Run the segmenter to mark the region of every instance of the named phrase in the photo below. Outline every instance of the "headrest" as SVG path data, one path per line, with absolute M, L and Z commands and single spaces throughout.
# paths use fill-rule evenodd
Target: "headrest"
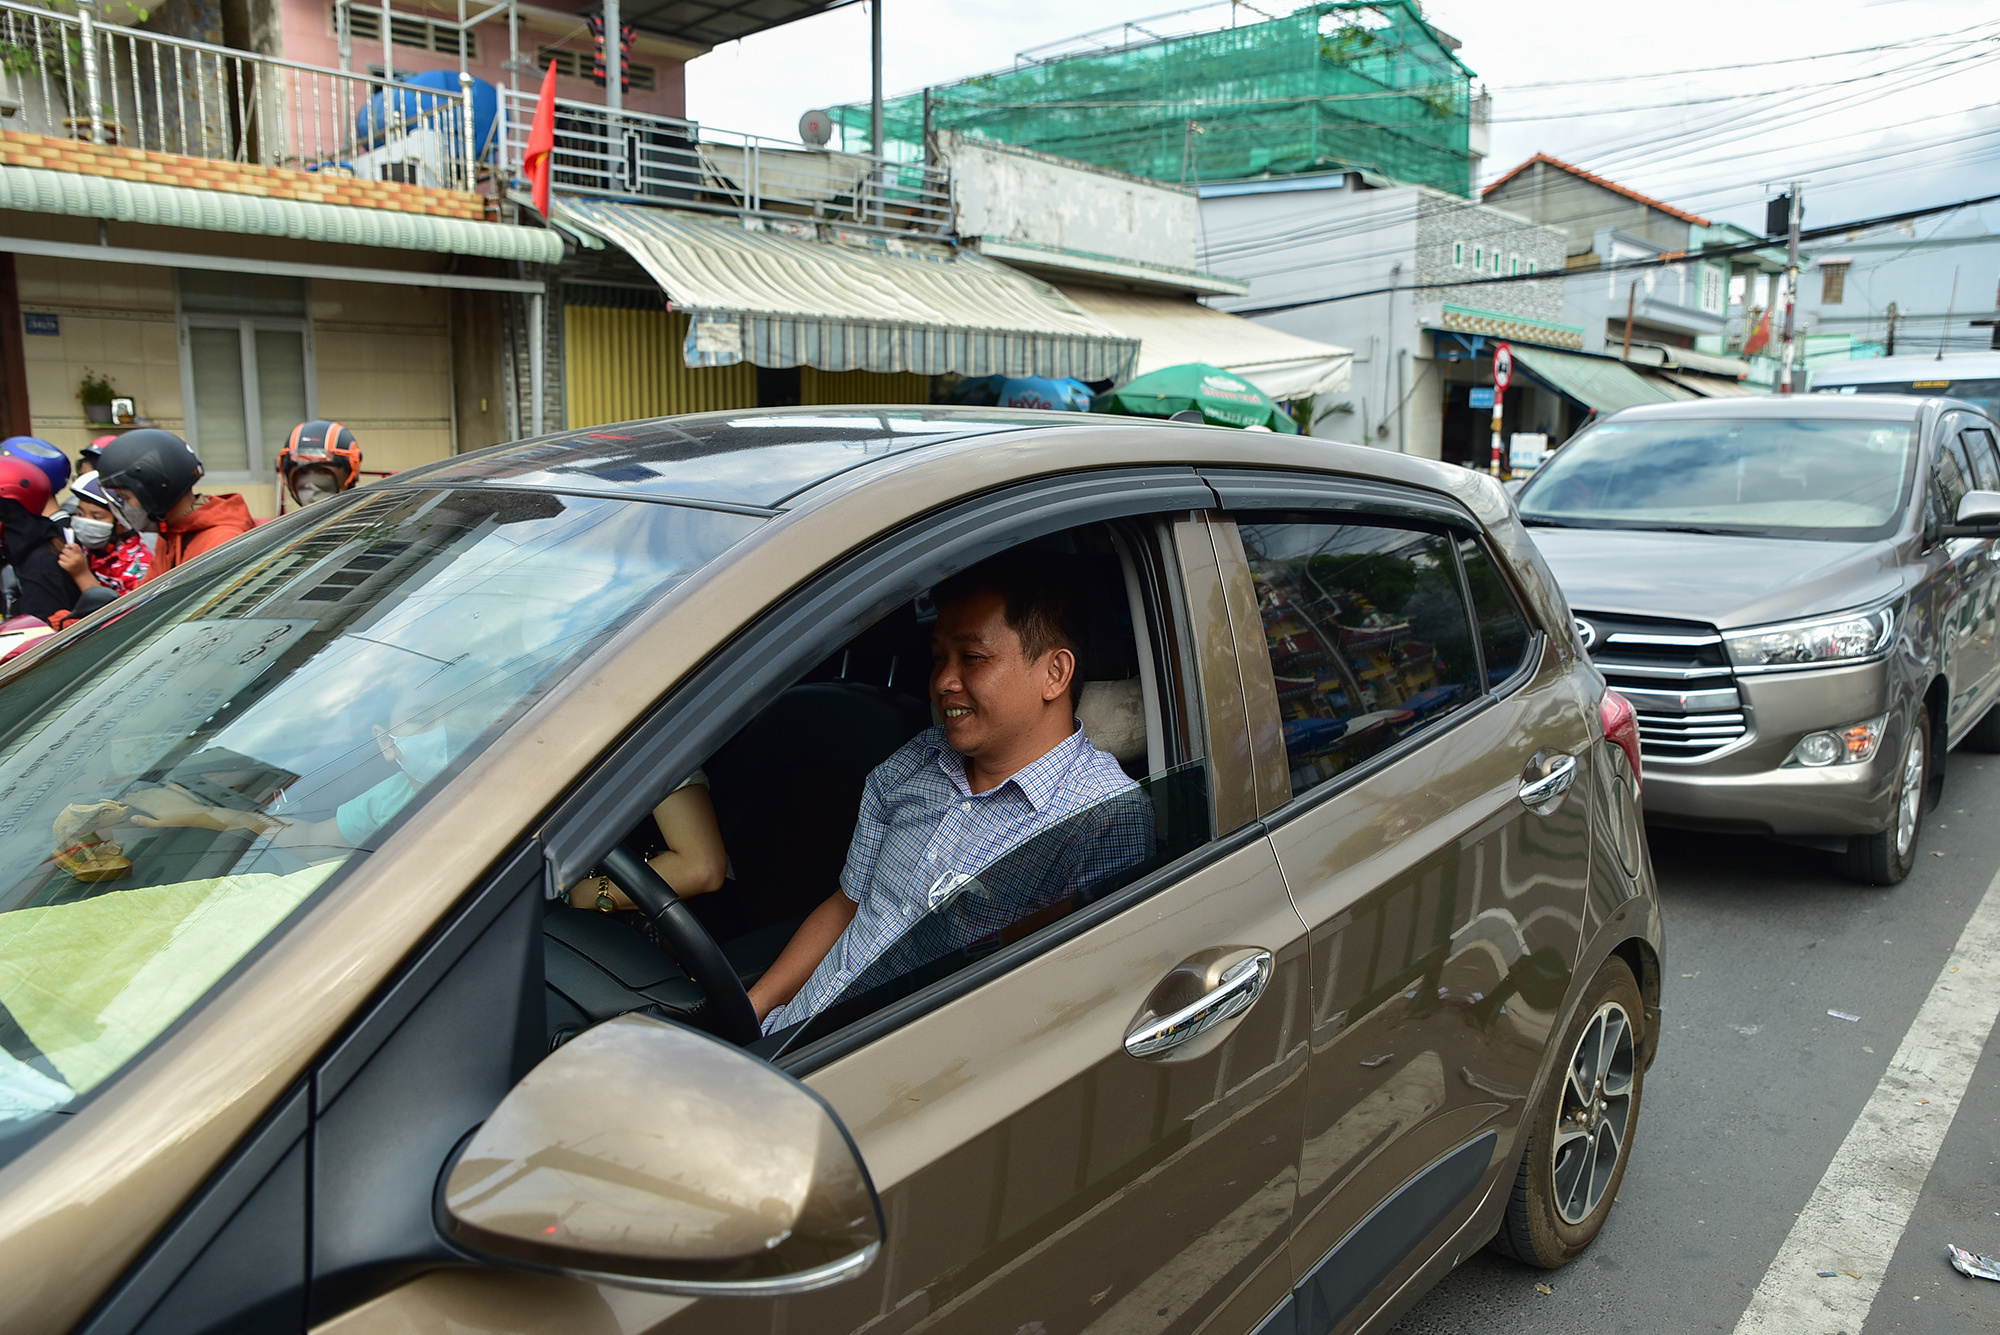
M 1146 727 L 1141 680 L 1136 677 L 1120 681 L 1090 681 L 1083 684 L 1076 712 L 1086 736 L 1095 747 L 1109 753 L 1123 764 L 1143 762 L 1147 754 Z

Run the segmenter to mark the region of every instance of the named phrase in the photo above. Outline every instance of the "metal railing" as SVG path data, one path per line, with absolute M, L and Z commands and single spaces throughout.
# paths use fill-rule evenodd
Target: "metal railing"
M 551 181 L 556 191 L 652 200 L 683 208 L 729 213 L 750 212 L 945 235 L 952 228 L 950 178 L 947 168 L 826 150 L 715 129 L 695 122 L 557 99 L 555 113 L 555 145 L 551 158 Z M 503 91 L 502 159 L 511 175 L 520 176 L 537 104 L 533 93 Z
M 79 14 L 65 14 L 9 0 L 0 2 L 0 128 L 190 156 L 470 191 L 493 146 L 478 144 L 474 91 L 468 77 L 447 75 L 431 88 L 359 73 L 346 73 L 95 21 L 91 0 L 79 0 Z

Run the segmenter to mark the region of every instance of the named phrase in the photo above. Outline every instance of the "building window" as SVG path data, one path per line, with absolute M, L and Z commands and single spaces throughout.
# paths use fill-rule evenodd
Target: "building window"
M 559 77 L 574 78 L 588 78 L 592 77 L 593 59 L 590 55 L 556 48 L 543 47 L 537 50 L 536 65 L 538 70 L 545 71 L 552 63 L 556 66 Z M 632 91 L 652 91 L 656 88 L 655 67 L 634 62 L 627 66 L 627 83 Z
M 1520 256 L 1510 256 L 1509 265 L 1509 275 L 1519 275 L 1521 271 L 1521 263 Z
M 304 279 L 204 271 L 183 271 L 178 278 L 186 436 L 210 474 L 261 478 L 276 468 L 277 452 L 293 426 L 314 416 L 311 327 L 307 314 Z
M 1822 285 L 1821 304 L 1826 305 L 1840 304 L 1843 300 L 1845 279 L 1848 268 L 1847 262 L 1821 264 L 1821 279 Z
M 1537 272 L 1537 263 L 1531 259 L 1526 262 L 1526 272 L 1530 274 Z
M 1454 267 L 1462 267 L 1464 263 L 1465 249 L 1465 244 L 1462 240 L 1454 242 L 1453 247 L 1452 263 Z
M 1485 253 L 1482 247 L 1475 247 L 1474 252 L 1474 268 L 1483 270 L 1485 261 Z
M 1502 254 L 1496 250 L 1492 257 L 1492 270 L 1496 275 L 1502 272 Z
M 460 33 L 452 27 L 395 15 L 391 15 L 392 44 L 454 56 L 459 54 Z M 380 43 L 380 11 L 348 6 L 334 6 L 336 15 L 344 8 L 349 17 L 349 30 L 354 41 Z M 469 59 L 479 59 L 477 32 L 465 32 L 465 55 Z

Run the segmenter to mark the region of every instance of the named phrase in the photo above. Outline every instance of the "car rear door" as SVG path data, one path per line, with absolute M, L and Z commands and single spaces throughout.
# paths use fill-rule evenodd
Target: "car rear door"
M 1588 884 L 1588 805 L 1583 789 L 1527 804 L 1524 793 L 1585 781 L 1593 737 L 1572 671 L 1470 518 L 1428 498 L 1355 485 L 1214 478 L 1238 525 L 1241 594 L 1232 605 L 1266 654 L 1241 651 L 1248 696 L 1270 692 L 1280 704 L 1287 786 L 1266 813 L 1272 841 L 1310 935 L 1313 1040 L 1293 1263 L 1299 1272 L 1297 1330 L 1339 1329 L 1413 1273 L 1514 1167 L 1513 1149 L 1577 959 Z

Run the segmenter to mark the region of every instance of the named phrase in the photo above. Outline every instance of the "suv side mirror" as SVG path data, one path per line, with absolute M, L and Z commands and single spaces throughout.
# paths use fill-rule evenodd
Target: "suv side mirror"
M 1942 538 L 1972 537 L 1977 538 L 2000 537 L 2000 492 L 1975 490 L 1966 493 L 1960 502 L 1954 522 L 1943 526 L 1941 533 Z
M 478 1259 L 559 1273 L 612 1285 L 683 1295 L 775 1297 L 826 1287 L 863 1273 L 880 1249 L 885 1227 L 874 1187 L 849 1136 L 829 1108 L 805 1086 L 740 1050 L 692 1030 L 634 1013 L 597 1024 L 554 1052 L 517 1084 L 447 1168 L 439 1195 L 439 1225 L 451 1240 Z

